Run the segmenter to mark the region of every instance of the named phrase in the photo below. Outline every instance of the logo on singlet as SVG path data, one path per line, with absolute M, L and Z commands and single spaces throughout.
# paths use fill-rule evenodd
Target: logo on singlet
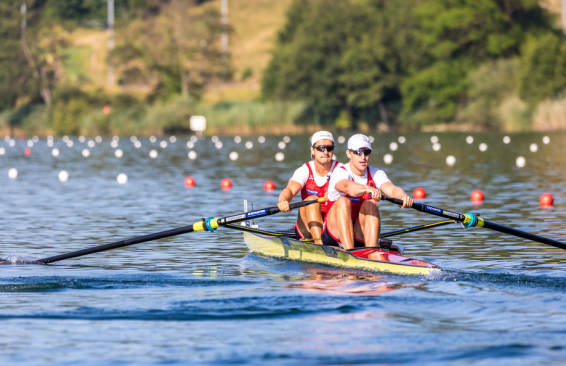
M 318 196 L 319 194 L 319 192 L 318 191 L 314 191 L 307 189 L 306 188 L 306 192 L 311 195 L 315 195 Z
M 350 197 L 349 199 L 353 202 L 360 202 L 360 198 L 356 198 Z

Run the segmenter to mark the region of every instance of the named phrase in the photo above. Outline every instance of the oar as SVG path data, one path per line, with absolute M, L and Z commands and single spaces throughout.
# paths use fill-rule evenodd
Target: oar
M 439 227 L 455 223 L 455 221 L 451 219 L 452 220 L 445 220 L 437 222 L 415 226 L 410 228 L 400 229 L 380 234 L 380 237 L 387 237 L 399 235 L 418 231 L 432 228 Z M 231 224 L 227 224 L 226 227 L 232 229 L 260 234 L 261 234 L 279 237 L 293 237 L 296 235 L 294 230 L 278 231 L 260 230 L 262 229 L 252 228 L 244 226 Z M 303 239 L 300 241 L 312 241 L 317 239 Z
M 187 233 L 197 231 L 214 231 L 219 227 L 253 218 L 254 219 L 272 215 L 280 212 L 279 208 L 275 206 L 220 218 L 215 218 L 211 217 L 197 222 L 191 225 L 156 233 L 103 245 L 37 260 L 36 263 L 46 264 L 104 251 L 160 239 Z M 318 202 L 322 203 L 326 201 L 326 198 L 321 198 L 317 200 L 302 201 L 288 205 L 290 209 L 300 208 Z
M 483 219 L 471 213 L 462 214 L 427 205 L 420 203 L 413 203 L 412 208 L 418 211 L 453 220 L 461 223 L 465 227 L 482 227 L 503 233 L 527 239 L 559 248 L 566 249 L 566 243 L 515 229 L 491 222 Z M 403 201 L 396 198 L 392 198 L 382 194 L 382 199 L 398 205 L 402 205 Z

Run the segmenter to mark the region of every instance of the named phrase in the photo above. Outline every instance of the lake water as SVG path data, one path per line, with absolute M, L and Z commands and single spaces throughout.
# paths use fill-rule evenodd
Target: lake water
M 566 361 L 566 251 L 479 228 L 467 229 L 454 225 L 396 237 L 395 241 L 406 245 L 406 255 L 441 265 L 442 275 L 434 278 L 366 273 L 267 258 L 248 253 L 241 233 L 222 228 L 215 232 L 193 233 L 47 265 L 15 264 L 0 266 L 0 363 L 6 365 L 62 365 L 253 364 L 257 365 L 374 364 L 553 364 Z M 276 146 L 283 136 L 267 136 L 263 145 L 254 137 L 245 137 L 238 145 L 229 137 L 221 137 L 224 146 L 217 150 L 209 138 L 196 142 L 197 160 L 188 160 L 187 135 L 164 149 L 141 138 L 142 147 L 136 149 L 127 136 L 118 143 L 125 156 L 116 159 L 108 137 L 91 149 L 88 159 L 80 155 L 86 144 L 75 139 L 71 149 L 58 138 L 54 144 L 62 153 L 55 158 L 43 138 L 32 147 L 31 156 L 24 156 L 25 141 L 11 147 L 1 139 L 5 154 L 0 156 L 0 226 L 2 234 L 0 257 L 15 259 L 41 258 L 194 223 L 204 217 L 242 213 L 245 198 L 257 208 L 272 206 L 295 169 L 309 158 L 308 136 L 293 136 L 283 151 Z M 566 242 L 566 173 L 566 133 L 549 133 L 550 144 L 542 144 L 543 133 L 511 134 L 511 143 L 503 144 L 503 134 L 473 134 L 474 143 L 466 144 L 466 134 L 438 134 L 441 151 L 432 151 L 431 134 L 405 134 L 406 142 L 391 152 L 389 146 L 400 135 L 376 133 L 371 164 L 385 169 L 392 181 L 411 193 L 417 186 L 427 189 L 427 204 L 460 212 L 478 212 L 485 219 Z M 381 202 L 384 231 L 436 221 L 436 217 Z M 280 214 L 255 221 L 264 229 L 291 229 L 295 214 Z M 542 210 L 537 200 L 544 191 L 554 194 L 555 207 Z M 487 197 L 481 206 L 472 206 L 469 193 L 480 188 Z M 263 192 L 264 181 L 273 180 L 277 186 L 276 192 Z M 198 184 L 192 189 L 184 187 L 184 178 L 191 174 Z M 230 178 L 234 185 L 231 190 L 220 190 L 220 180 Z M 336 157 L 345 161 L 345 144 L 337 144 Z M 115 179 L 121 172 L 128 175 L 128 184 L 119 185 Z M 518 168 L 514 162 L 519 155 L 526 158 L 526 167 Z M 69 172 L 68 182 L 57 180 L 61 169 Z M 382 162 L 386 152 L 394 157 L 390 166 Z M 445 163 L 448 154 L 457 158 L 454 167 Z M 278 163 L 273 156 L 281 150 L 286 159 Z M 17 179 L 7 177 L 10 168 L 18 169 Z M 240 153 L 237 162 L 227 158 L 231 151 Z M 158 150 L 157 159 L 149 159 L 150 149 Z M 538 152 L 528 150 L 531 143 L 538 144 Z M 478 149 L 481 142 L 489 146 L 484 153 Z M 246 141 L 254 142 L 251 150 L 244 147 Z

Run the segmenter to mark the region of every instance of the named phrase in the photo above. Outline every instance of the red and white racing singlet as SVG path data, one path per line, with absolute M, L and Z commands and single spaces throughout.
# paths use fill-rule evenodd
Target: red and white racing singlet
M 362 205 L 366 200 L 370 200 L 369 194 L 365 193 L 362 197 L 352 197 L 348 195 L 345 195 L 346 198 L 350 199 L 351 203 L 351 218 L 354 223 L 358 219 L 359 213 Z M 369 165 L 367 168 L 367 181 L 366 185 L 373 187 L 377 187 L 370 172 Z M 336 201 L 329 201 L 327 205 L 328 212 L 332 206 Z M 347 169 L 342 165 L 339 169 L 343 169 L 347 171 Z
M 334 161 L 327 175 L 327 179 L 324 185 L 320 186 L 317 185 L 314 178 L 314 173 L 309 162 L 305 163 L 309 171 L 309 176 L 305 184 L 301 190 L 301 199 L 304 200 L 309 196 L 313 196 L 324 197 L 328 189 L 330 177 L 333 171 L 340 162 Z M 321 204 L 321 212 L 323 220 L 324 220 L 329 208 L 327 206 L 327 202 L 323 203 L 325 204 Z

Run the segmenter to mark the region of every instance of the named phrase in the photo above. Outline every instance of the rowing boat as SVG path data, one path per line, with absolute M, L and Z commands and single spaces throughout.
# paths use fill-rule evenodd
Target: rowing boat
M 394 246 L 388 249 L 374 248 L 357 248 L 350 250 L 343 250 L 335 247 L 316 244 L 287 237 L 278 232 L 269 233 L 265 231 L 259 233 L 244 231 L 244 240 L 251 252 L 267 256 L 305 262 L 377 272 L 386 272 L 398 274 L 425 275 L 440 271 L 440 267 L 432 263 L 403 256 L 402 250 Z

